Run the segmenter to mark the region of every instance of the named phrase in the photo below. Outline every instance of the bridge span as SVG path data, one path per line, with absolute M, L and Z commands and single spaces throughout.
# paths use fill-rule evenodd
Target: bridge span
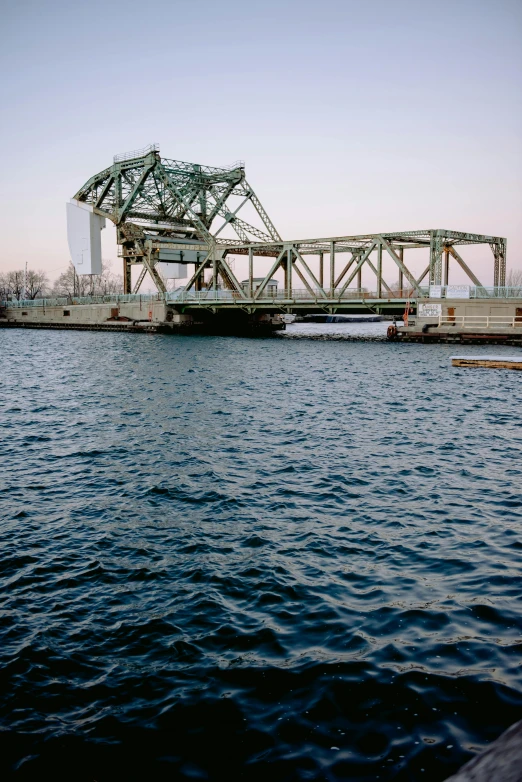
M 506 242 L 505 238 L 440 228 L 290 240 L 282 238 L 247 178 L 243 161 L 221 168 L 163 158 L 156 144 L 146 148 L 114 157 L 112 164 L 88 179 L 67 205 L 68 235 L 71 258 L 77 277 L 101 273 L 101 232 L 108 219 L 116 226 L 116 239 L 123 266 L 124 294 L 85 299 L 74 295 L 62 299 L 0 302 L 0 325 L 43 327 L 149 330 L 180 330 L 195 327 L 284 329 L 283 314 L 342 313 L 371 313 L 398 318 L 413 315 L 431 337 L 438 333 L 456 334 L 456 320 L 485 316 L 489 325 L 499 318 L 510 319 L 515 330 L 522 319 L 522 291 L 506 289 Z M 475 252 L 467 255 L 469 248 L 486 247 L 491 259 L 493 287 L 486 287 L 478 276 Z M 142 293 L 146 278 L 154 283 L 157 293 Z M 467 283 L 463 285 L 453 285 L 455 267 Z M 401 336 L 414 338 L 409 323 Z
M 370 272 L 375 282 L 370 287 L 379 301 L 393 298 L 396 289 L 417 297 L 423 295 L 422 285 L 449 285 L 453 265 L 466 276 L 471 285 L 483 287 L 472 261 L 464 257 L 466 248 L 484 244 L 491 253 L 494 287 L 504 287 L 506 270 L 506 242 L 505 238 L 439 228 L 294 240 L 283 240 L 246 176 L 243 161 L 221 168 L 162 158 L 156 144 L 144 149 L 115 156 L 111 165 L 89 179 L 77 192 L 68 205 L 68 235 L 72 261 L 78 274 L 96 274 L 101 261 L 100 233 L 106 219 L 111 220 L 117 228 L 118 253 L 123 263 L 125 294 L 138 293 L 148 274 L 160 293 L 167 293 L 168 280 L 177 280 L 189 292 L 229 290 L 235 293 L 239 307 L 248 299 L 261 302 L 276 274 L 281 278 L 281 287 L 287 300 L 302 299 L 300 289 L 306 290 L 311 300 L 344 301 L 346 292 L 353 299 L 352 288 L 364 300 L 363 272 Z M 412 251 L 425 256 L 421 273 L 414 273 L 406 254 Z M 234 259 L 248 258 L 248 271 L 243 281 L 236 279 Z M 386 275 L 384 259 L 392 263 L 393 279 Z

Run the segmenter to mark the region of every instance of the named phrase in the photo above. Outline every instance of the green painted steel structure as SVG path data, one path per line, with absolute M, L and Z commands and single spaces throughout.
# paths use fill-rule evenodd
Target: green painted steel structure
M 262 301 L 267 284 L 278 269 L 284 270 L 284 296 L 293 300 L 296 278 L 312 300 L 327 303 L 343 298 L 354 282 L 355 291 L 362 291 L 362 268 L 369 267 L 376 277 L 375 298 L 381 300 L 393 293 L 383 274 L 383 255 L 391 258 L 397 268 L 399 287 L 405 298 L 422 296 L 421 286 L 425 281 L 432 285 L 448 285 L 450 259 L 464 271 L 474 286 L 484 287 L 461 253 L 461 246 L 483 244 L 490 245 L 493 255 L 494 287 L 505 286 L 507 241 L 503 238 L 439 229 L 287 241 L 282 239 L 246 178 L 243 162 L 220 168 L 161 158 L 157 144 L 147 148 L 115 157 L 112 165 L 94 176 L 75 194 L 74 199 L 92 204 L 95 213 L 112 220 L 117 227 L 117 239 L 123 260 L 125 293 L 138 292 L 148 271 L 160 292 L 166 292 L 166 285 L 157 265 L 163 259 L 175 256 L 185 263 L 194 263 L 194 270 L 187 280 L 185 302 L 190 301 L 192 290 L 195 302 L 201 300 L 205 269 L 213 269 L 206 288 L 217 292 L 221 287 L 233 291 L 239 307 L 243 300 L 251 307 Z M 405 250 L 424 248 L 429 253 L 428 263 L 421 276 L 415 276 L 404 261 Z M 237 280 L 228 258 L 234 255 L 247 255 L 249 259 L 249 277 L 246 287 Z M 254 290 L 255 258 L 274 258 L 271 268 Z M 131 267 L 136 264 L 142 266 L 135 285 L 131 285 Z M 256 220 L 249 222 L 238 215 L 248 205 Z M 235 238 L 225 238 L 224 233 L 235 233 Z M 308 256 L 318 256 L 312 265 Z M 217 294 L 213 299 L 219 307 Z

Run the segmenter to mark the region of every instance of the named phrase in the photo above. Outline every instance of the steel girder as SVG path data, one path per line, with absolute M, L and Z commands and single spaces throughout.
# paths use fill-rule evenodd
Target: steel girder
M 447 284 L 450 256 L 459 264 L 474 285 L 484 287 L 479 279 L 455 247 L 478 245 L 489 245 L 493 251 L 495 287 L 505 286 L 506 240 L 502 238 L 440 229 L 412 231 L 302 240 L 288 243 L 282 242 L 258 242 L 241 245 L 237 242 L 223 242 L 219 244 L 228 253 L 232 254 L 278 258 L 283 249 L 290 246 L 295 250 L 298 258 L 304 261 L 303 256 L 317 255 L 319 259 L 320 294 L 323 289 L 324 256 L 329 255 L 330 283 L 329 290 L 331 296 L 339 289 L 341 296 L 357 275 L 360 289 L 362 267 L 366 264 L 376 276 L 376 289 L 379 297 L 384 289 L 390 291 L 390 287 L 383 276 L 383 253 L 387 254 L 398 268 L 399 286 L 403 290 L 403 280 L 407 281 L 406 289 L 416 296 L 420 291 L 420 285 L 428 274 L 431 285 L 442 285 L 442 256 L 445 256 L 445 283 Z M 418 279 L 404 262 L 405 249 L 426 249 L 429 253 L 429 263 Z M 336 259 L 340 253 L 350 253 L 351 257 L 343 266 L 341 273 L 336 272 Z M 370 259 L 373 252 L 377 254 L 376 266 Z M 275 273 L 278 263 L 271 273 Z
M 113 165 L 90 178 L 74 196 L 76 200 L 91 203 L 95 212 L 113 221 L 118 229 L 118 242 L 122 247 L 125 292 L 130 292 L 130 267 L 134 264 L 142 264 L 142 269 L 134 289 L 136 293 L 148 270 L 160 292 L 167 289 L 157 267 L 159 242 L 168 237 L 189 242 L 198 239 L 204 241 L 208 258 L 192 282 L 200 285 L 202 272 L 214 260 L 225 285 L 240 291 L 240 286 L 219 248 L 214 234 L 229 226 L 237 235 L 239 245 L 255 241 L 272 241 L 281 239 L 253 190 L 245 179 L 244 164 L 240 161 L 227 168 L 220 168 L 161 158 L 156 145 L 147 149 L 114 158 Z M 247 202 L 252 204 L 259 218 L 260 225 L 253 225 L 236 215 Z M 242 197 L 239 208 L 229 202 L 229 198 Z M 218 231 L 215 221 L 223 217 L 225 222 Z
M 464 270 L 474 285 L 482 285 L 456 248 L 461 246 L 488 244 L 494 254 L 494 286 L 505 286 L 506 242 L 504 238 L 440 229 L 434 229 L 301 240 L 292 242 L 283 241 L 245 177 L 244 164 L 240 161 L 224 169 L 161 158 L 157 146 L 114 158 L 114 164 L 92 177 L 73 198 L 92 204 L 94 211 L 116 223 L 124 264 L 125 291 L 130 293 L 131 265 L 140 263 L 142 267 L 133 292 L 138 291 L 148 270 L 160 292 L 167 288 L 156 266 L 159 251 L 170 246 L 161 242 L 170 238 L 181 239 L 187 247 L 198 248 L 191 240 L 204 242 L 207 252 L 206 259 L 197 265 L 185 288 L 202 289 L 204 271 L 212 266 L 212 287 L 216 289 L 220 277 L 224 286 L 235 291 L 241 299 L 246 297 L 227 259 L 228 255 L 249 255 L 249 289 L 251 294 L 255 257 L 273 257 L 276 261 L 253 298 L 258 298 L 277 269 L 283 266 L 286 290 L 291 298 L 293 271 L 309 291 L 315 290 L 319 298 L 343 294 L 355 278 L 360 290 L 362 269 L 365 265 L 375 274 L 377 295 L 392 289 L 383 277 L 383 254 L 391 258 L 397 267 L 400 289 L 405 279 L 412 295 L 418 294 L 423 280 L 428 274 L 430 284 L 442 285 L 444 254 L 444 283 L 448 281 L 450 256 Z M 422 275 L 416 278 L 404 261 L 404 250 L 424 248 L 429 251 L 429 263 Z M 237 215 L 248 202 L 253 206 L 261 224 L 253 225 Z M 305 256 L 319 256 L 319 279 L 315 275 Z M 336 257 L 343 253 L 351 253 L 348 262 L 344 261 L 342 271 L 336 270 Z M 329 286 L 324 285 L 324 255 L 329 255 Z M 239 238 L 224 238 L 221 234 L 229 226 Z M 374 251 L 377 255 L 376 264 L 370 259 Z M 240 199 L 239 205 L 232 204 L 231 199 Z
M 506 239 L 500 239 L 496 242 L 491 242 L 490 245 L 495 259 L 494 272 L 494 286 L 504 287 L 506 283 Z

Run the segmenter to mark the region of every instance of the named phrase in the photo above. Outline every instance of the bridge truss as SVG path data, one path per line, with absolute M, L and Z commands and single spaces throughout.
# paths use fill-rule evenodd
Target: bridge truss
M 362 267 L 369 268 L 375 276 L 375 296 L 380 299 L 392 293 L 391 283 L 383 276 L 383 256 L 389 256 L 397 267 L 399 289 L 407 296 L 421 296 L 421 284 L 426 281 L 431 285 L 448 285 L 450 260 L 461 268 L 475 286 L 484 287 L 462 256 L 462 246 L 488 244 L 493 252 L 494 286 L 505 286 L 506 264 L 506 239 L 441 229 L 291 241 L 282 239 L 246 178 L 244 164 L 240 161 L 224 169 L 162 158 L 155 144 L 145 149 L 115 157 L 112 165 L 90 179 L 74 196 L 76 200 L 90 204 L 94 212 L 115 222 L 124 268 L 124 293 L 138 292 L 148 271 L 160 293 L 167 290 L 160 268 L 161 260 L 174 258 L 191 268 L 184 291 L 196 294 L 205 288 L 216 291 L 221 287 L 234 291 L 238 301 L 246 299 L 253 303 L 262 298 L 269 282 L 278 269 L 283 268 L 285 297 L 291 301 L 296 279 L 312 298 L 330 302 L 342 297 L 351 285 L 362 292 Z M 426 267 L 420 276 L 414 275 L 406 263 L 405 250 L 424 249 L 428 254 Z M 229 261 L 233 255 L 248 255 L 248 285 L 240 284 Z M 260 278 L 255 272 L 256 259 L 274 258 L 269 271 Z M 251 223 L 238 214 L 248 206 L 255 219 Z M 142 267 L 133 287 L 131 280 L 132 265 Z M 205 272 L 209 268 L 212 276 L 205 282 Z M 309 256 L 317 256 L 312 264 Z

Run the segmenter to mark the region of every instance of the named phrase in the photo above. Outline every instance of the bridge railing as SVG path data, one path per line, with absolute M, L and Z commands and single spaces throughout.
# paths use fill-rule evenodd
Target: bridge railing
M 159 143 L 153 143 L 143 148 L 115 155 L 113 158 L 114 163 L 121 162 L 138 158 L 144 157 L 150 152 L 154 151 L 159 152 Z
M 426 289 L 431 298 L 470 298 L 474 299 L 491 298 L 522 298 L 522 286 L 507 286 L 497 287 L 491 286 L 452 285 L 448 286 L 431 286 Z
M 420 320 L 429 322 L 433 326 L 455 326 L 466 327 L 485 326 L 489 328 L 496 326 L 504 328 L 522 328 L 522 315 L 511 316 L 501 315 L 493 316 L 485 314 L 483 315 L 471 315 L 435 316 L 421 317 Z
M 97 296 L 85 296 L 83 297 L 71 296 L 40 298 L 28 300 L 11 300 L 0 302 L 0 306 L 21 308 L 42 307 L 62 306 L 82 304 L 112 304 L 138 302 L 163 301 L 163 293 L 150 293 L 148 294 L 109 294 Z
M 332 292 L 328 290 L 323 294 L 320 290 L 316 289 L 311 292 L 307 288 L 298 289 L 294 288 L 289 296 L 285 290 L 266 290 L 257 296 L 255 290 L 252 296 L 246 290 L 242 296 L 238 291 L 226 289 L 208 289 L 197 291 L 180 288 L 166 294 L 166 300 L 172 302 L 229 302 L 241 302 L 244 298 L 255 303 L 299 301 L 310 301 L 320 303 L 326 300 L 333 300 L 342 301 L 346 300 L 395 299 L 407 299 L 413 296 L 413 292 L 409 289 L 382 292 L 380 296 L 376 291 L 370 291 L 365 289 L 349 288 L 343 291 L 340 287 Z M 423 295 L 427 296 L 428 288 L 422 290 Z
M 389 290 L 384 289 L 380 292 L 373 290 L 354 288 L 343 289 L 339 287 L 332 291 L 325 289 L 325 295 L 319 289 L 293 288 L 290 297 L 282 287 L 274 291 L 268 287 L 257 297 L 255 289 L 252 297 L 246 289 L 245 296 L 249 299 L 257 302 L 306 301 L 320 302 L 325 299 L 338 301 L 353 300 L 387 300 L 400 299 L 405 300 L 409 299 L 413 300 L 430 297 L 430 286 L 420 286 L 420 293 L 410 287 L 401 289 Z M 186 302 L 192 302 L 240 300 L 244 298 L 239 292 L 226 289 L 207 289 L 200 291 L 191 290 L 187 291 L 181 288 L 173 292 L 166 294 L 168 300 L 176 300 Z M 460 297 L 473 299 L 494 298 L 506 299 L 513 298 L 522 298 L 522 287 L 518 286 L 505 287 L 461 286 L 467 288 L 466 295 Z M 441 286 L 441 296 L 436 298 L 452 298 L 456 295 L 450 286 Z
M 470 290 L 470 298 L 522 298 L 522 286 L 487 287 L 473 286 Z
M 239 292 L 227 289 L 205 289 L 201 291 L 187 290 L 181 287 L 173 291 L 165 293 L 123 294 L 107 294 L 95 296 L 70 296 L 39 298 L 31 300 L 0 300 L 0 306 L 18 308 L 62 306 L 78 304 L 98 304 L 160 301 L 186 303 L 214 302 L 219 303 L 233 303 L 246 300 Z M 428 286 L 422 286 L 419 295 L 410 288 L 378 292 L 365 289 L 349 288 L 343 291 L 340 287 L 335 289 L 332 295 L 330 290 L 325 290 L 326 299 L 319 289 L 293 288 L 290 298 L 284 289 L 271 290 L 267 289 L 256 297 L 255 290 L 252 297 L 245 291 L 246 299 L 253 303 L 278 303 L 291 301 L 300 302 L 320 303 L 326 301 L 377 300 L 410 299 L 414 301 L 421 298 L 428 298 L 430 291 Z M 497 298 L 502 299 L 522 298 L 522 286 L 496 287 L 469 286 L 469 299 Z M 442 298 L 446 296 L 446 289 L 443 285 Z

